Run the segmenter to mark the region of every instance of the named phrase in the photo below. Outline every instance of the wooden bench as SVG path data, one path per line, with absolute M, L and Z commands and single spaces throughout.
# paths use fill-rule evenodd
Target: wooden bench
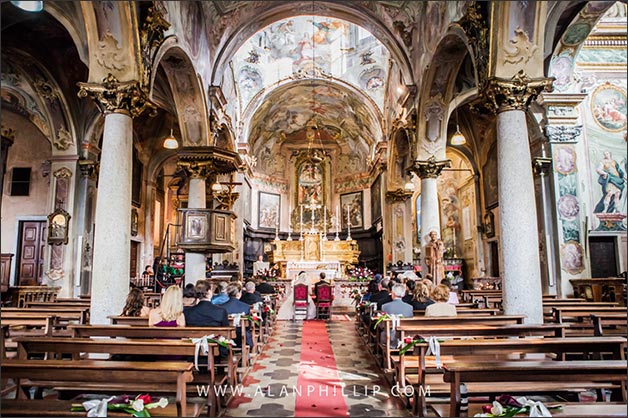
M 90 309 L 90 302 L 88 301 L 77 300 L 76 302 L 62 302 L 58 301 L 52 302 L 28 302 L 26 309 L 34 308 L 38 309 L 47 308 L 51 309 L 70 308 L 80 308 L 88 310 Z
M 594 336 L 600 336 L 612 334 L 613 335 L 626 335 L 627 329 L 628 316 L 623 314 L 601 314 L 591 314 L 590 317 L 594 332 Z
M 59 308 L 1 308 L 0 315 L 4 318 L 30 318 L 40 316 L 48 316 L 53 315 L 57 317 L 59 323 L 67 323 L 74 322 L 82 324 L 88 323 L 89 313 L 89 309 L 80 307 L 61 307 Z
M 550 412 L 554 417 L 626 417 L 626 405 L 622 403 L 604 403 L 600 402 L 592 403 L 557 403 L 553 402 L 545 404 L 547 407 L 560 406 L 560 409 L 551 409 Z M 450 417 L 449 404 L 433 404 L 431 407 L 438 417 Z M 480 404 L 469 404 L 468 409 L 467 416 L 472 417 L 483 412 Z M 529 416 L 527 413 L 525 414 L 518 414 L 514 416 L 518 417 Z
M 148 322 L 149 318 L 147 317 L 134 317 L 114 315 L 115 316 L 108 316 L 112 325 L 120 325 L 141 326 L 148 326 Z
M 573 322 L 582 322 L 586 319 L 589 320 L 591 314 L 615 314 L 628 315 L 627 308 L 623 307 L 554 307 L 552 317 L 553 315 L 554 322 L 558 323 Z
M 589 386 L 593 383 L 618 383 L 621 387 L 621 400 L 625 402 L 626 398 L 626 381 L 627 365 L 625 360 L 605 360 L 601 361 L 528 361 L 456 362 L 449 364 L 444 364 L 444 381 L 450 383 L 450 403 L 449 416 L 460 416 L 461 383 L 486 382 L 496 383 L 493 393 L 502 393 L 503 389 L 498 383 L 519 382 L 582 382 Z
M 86 338 L 70 338 L 23 337 L 14 339 L 18 345 L 18 357 L 22 360 L 30 359 L 35 355 L 43 354 L 60 359 L 62 355 L 71 355 L 73 360 L 80 360 L 82 356 L 96 353 L 101 354 L 131 356 L 146 358 L 156 356 L 176 356 L 193 358 L 195 355 L 196 345 L 189 340 L 143 339 L 101 338 L 96 339 Z M 226 361 L 227 369 L 226 373 L 218 373 L 216 359 L 220 355 L 219 344 L 208 342 L 209 351 L 207 354 L 199 353 L 200 361 L 206 356 L 207 361 L 201 365 L 208 372 L 204 374 L 195 374 L 193 383 L 208 385 L 209 389 L 208 411 L 213 416 L 218 413 L 219 401 L 217 394 L 221 392 L 215 389 L 228 384 L 233 384 L 235 373 L 232 350 L 228 347 L 228 355 Z
M 587 358 L 591 354 L 598 354 L 608 353 L 613 360 L 624 360 L 624 352 L 626 345 L 626 338 L 620 337 L 596 338 L 592 337 L 554 338 L 549 338 L 522 338 L 488 339 L 482 338 L 467 340 L 448 340 L 440 342 L 440 355 L 445 356 L 453 356 L 453 362 L 458 361 L 460 356 L 476 356 L 475 361 L 490 361 L 491 357 L 504 358 L 510 356 L 518 357 L 524 354 L 540 354 L 551 355 L 563 360 L 566 354 L 577 354 L 582 358 Z M 425 399 L 421 396 L 421 389 L 426 387 L 426 376 L 428 369 L 436 367 L 432 360 L 428 365 L 427 360 L 428 343 L 417 343 L 414 348 L 414 355 L 401 355 L 394 360 L 397 372 L 397 383 L 401 388 L 410 383 L 414 388 L 415 411 L 425 411 Z M 409 375 L 405 372 L 408 370 L 416 370 L 416 375 Z
M 399 330 L 403 327 L 409 335 L 415 325 L 417 331 L 423 330 L 425 325 L 439 325 L 443 326 L 463 324 L 488 324 L 496 326 L 510 324 L 522 324 L 526 316 L 520 315 L 469 315 L 458 317 L 424 317 L 403 318 L 399 320 L 400 325 Z M 375 335 L 374 339 L 375 346 L 380 348 L 375 350 L 375 355 L 381 352 L 384 368 L 388 370 L 392 368 L 390 357 L 395 348 L 391 347 L 391 342 L 392 322 L 389 320 L 384 320 L 380 325 L 380 329 L 375 330 Z
M 47 384 L 52 388 L 61 384 L 79 389 L 89 387 L 90 393 L 99 393 L 99 388 L 109 394 L 114 387 L 120 390 L 119 394 L 128 393 L 141 393 L 146 392 L 176 395 L 176 416 L 188 416 L 186 384 L 193 380 L 192 364 L 185 362 L 132 362 L 89 360 L 8 360 L 2 363 L 3 378 L 9 378 L 17 381 L 17 401 L 2 399 L 2 412 L 4 416 L 33 415 L 42 410 L 47 403 L 49 410 L 58 410 L 55 400 L 25 400 L 29 381 L 36 381 L 40 384 Z M 62 405 L 67 408 L 67 401 Z

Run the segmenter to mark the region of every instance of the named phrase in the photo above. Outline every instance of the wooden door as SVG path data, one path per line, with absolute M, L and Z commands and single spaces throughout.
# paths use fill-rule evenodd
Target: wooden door
M 490 247 L 491 257 L 491 277 L 500 277 L 499 262 L 499 254 L 498 241 L 493 241 L 489 243 Z
M 137 267 L 138 261 L 139 246 L 139 242 L 131 241 L 131 245 L 130 266 L 130 278 L 134 278 L 138 277 L 138 271 Z
M 43 258 L 44 258 L 46 223 L 45 221 L 25 221 L 20 222 L 19 251 L 17 263 L 18 269 L 18 285 L 36 285 L 41 282 L 43 271 Z

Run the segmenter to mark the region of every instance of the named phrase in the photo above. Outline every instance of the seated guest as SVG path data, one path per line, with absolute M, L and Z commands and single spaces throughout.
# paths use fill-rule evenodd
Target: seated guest
M 383 304 L 382 309 L 385 312 L 391 315 L 401 315 L 405 318 L 409 318 L 413 316 L 413 308 L 411 304 L 406 303 L 402 300 L 405 295 L 406 291 L 406 286 L 402 284 L 395 284 L 392 288 L 391 295 L 393 301 Z
M 377 304 L 377 309 L 380 310 L 382 309 L 382 305 L 391 301 L 392 299 L 388 291 L 388 287 L 390 283 L 389 279 L 385 278 L 380 282 L 379 287 L 379 291 L 371 296 L 371 302 Z
M 375 280 L 371 280 L 368 285 L 366 294 L 363 295 L 362 300 L 365 301 L 370 301 L 373 294 L 379 292 L 379 284 Z
M 229 300 L 229 296 L 228 296 L 226 291 L 228 283 L 226 281 L 222 281 L 218 283 L 218 285 L 215 290 L 214 295 L 211 300 L 212 303 L 216 305 L 221 305 Z
M 434 303 L 434 301 L 430 299 L 430 291 L 428 287 L 425 283 L 421 281 L 414 286 L 413 297 L 409 303 L 412 305 L 414 310 L 424 310 L 430 305 Z
M 226 289 L 226 292 L 229 298 L 230 299 L 221 305 L 226 311 L 229 315 L 234 314 L 241 314 L 250 315 L 250 308 L 249 304 L 240 301 L 241 293 L 241 288 L 239 284 L 235 283 L 229 283 Z
M 261 294 L 275 294 L 276 292 L 275 288 L 271 285 L 264 280 L 266 279 L 260 279 L 260 281 L 256 286 L 256 291 Z
M 166 327 L 182 327 L 186 325 L 185 317 L 183 311 L 182 291 L 178 286 L 174 285 L 169 287 L 163 295 L 160 306 L 152 310 L 149 315 L 149 326 Z
M 406 284 L 406 293 L 403 299 L 404 302 L 410 304 L 413 299 L 413 296 L 414 290 L 416 286 L 416 282 L 415 281 L 410 279 L 406 279 L 405 286 Z
M 452 292 L 451 283 L 449 279 L 446 278 L 441 281 L 442 285 L 446 286 L 449 290 L 449 294 L 448 303 L 455 305 L 459 304 L 459 300 L 458 297 L 457 292 L 453 291 Z
M 247 281 L 244 287 L 244 291 L 240 299 L 241 302 L 251 305 L 261 302 L 262 298 L 259 293 L 255 289 L 256 287 L 254 281 Z
M 425 311 L 425 316 L 457 316 L 456 307 L 453 305 L 446 302 L 449 300 L 449 288 L 443 284 L 436 286 L 432 292 L 431 297 L 435 303 L 428 306 Z
M 316 299 L 318 294 L 318 288 L 322 285 L 330 285 L 330 283 L 326 280 L 326 276 L 325 272 L 321 272 L 319 276 L 319 281 L 314 284 L 314 290 L 313 299 Z M 332 298 L 333 300 L 333 295 Z
M 197 296 L 195 288 L 195 285 L 191 283 L 188 283 L 185 287 L 183 291 L 183 301 L 184 311 L 188 308 L 189 308 L 196 305 L 197 300 Z
M 240 273 L 238 272 L 232 275 L 230 279 L 230 282 L 236 282 L 241 284 L 242 282 L 242 277 Z
M 150 308 L 144 305 L 144 295 L 142 290 L 137 288 L 132 288 L 127 297 L 125 305 L 121 314 L 121 316 L 136 317 L 145 317 L 149 316 Z
M 199 299 L 196 305 L 187 309 L 184 313 L 187 326 L 209 327 L 213 327 L 229 326 L 228 315 L 226 310 L 222 307 L 218 305 L 214 305 L 211 301 L 212 295 L 212 288 L 211 283 L 207 280 L 199 280 L 196 284 L 195 288 L 198 299 Z
M 229 315 L 236 314 L 250 315 L 250 306 L 238 299 L 241 297 L 241 288 L 239 284 L 235 283 L 230 283 L 227 287 L 227 293 L 229 296 L 229 300 L 221 305 L 227 312 Z M 253 342 L 251 330 L 247 328 L 246 335 L 246 345 L 253 348 Z M 238 325 L 236 329 L 236 339 L 237 337 L 236 345 L 241 347 L 241 329 Z

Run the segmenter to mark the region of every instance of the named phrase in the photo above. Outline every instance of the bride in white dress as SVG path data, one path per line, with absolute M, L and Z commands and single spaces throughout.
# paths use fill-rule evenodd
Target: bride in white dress
M 306 284 L 308 287 L 308 302 L 307 315 L 305 319 L 314 319 L 316 316 L 316 307 L 311 297 L 310 290 L 312 283 L 311 284 L 312 279 L 308 277 L 307 273 L 302 271 L 298 275 L 291 283 L 286 294 L 287 296 L 285 300 L 282 304 L 277 314 L 277 320 L 292 320 L 294 317 L 294 293 L 293 289 L 296 284 Z M 314 281 L 318 276 L 318 272 L 311 272 L 316 275 Z

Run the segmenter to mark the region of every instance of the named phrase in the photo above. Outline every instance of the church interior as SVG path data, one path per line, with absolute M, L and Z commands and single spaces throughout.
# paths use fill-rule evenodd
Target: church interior
M 627 8 L 626 1 L 229 1 L 44 1 L 1 2 L 1 149 L 0 174 L 2 337 L 2 413 L 7 416 L 139 414 L 168 416 L 626 416 L 626 273 L 628 269 Z M 194 313 L 204 304 L 229 319 L 197 324 Z M 127 314 L 131 296 L 136 293 L 149 314 Z

